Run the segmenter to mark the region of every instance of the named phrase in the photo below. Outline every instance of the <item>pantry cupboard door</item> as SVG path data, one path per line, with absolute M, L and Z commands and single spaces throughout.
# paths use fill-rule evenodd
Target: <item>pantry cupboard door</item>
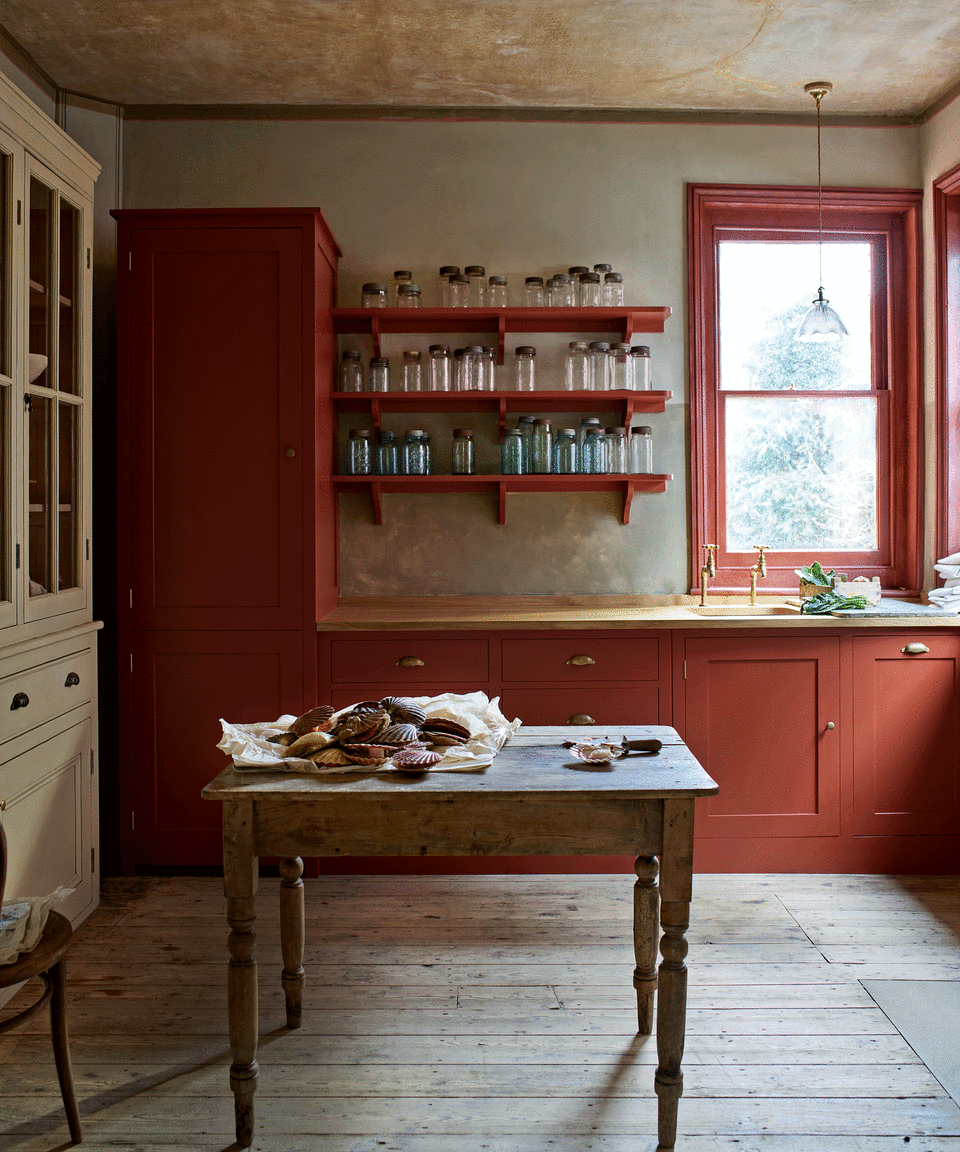
M 681 703 L 675 708 L 676 726 L 696 757 L 721 788 L 718 795 L 698 802 L 697 838 L 837 837 L 840 833 L 840 742 L 839 639 L 751 636 L 740 638 L 688 638 L 683 641 L 684 674 Z
M 304 385 L 313 393 L 311 332 L 304 332 L 302 235 L 299 228 L 213 227 L 131 228 L 126 270 L 129 334 L 122 347 L 128 360 L 129 399 L 131 616 L 133 629 L 274 629 L 303 628 L 305 551 L 312 571 L 312 538 L 303 531 L 303 461 L 312 461 L 314 426 L 303 418 Z

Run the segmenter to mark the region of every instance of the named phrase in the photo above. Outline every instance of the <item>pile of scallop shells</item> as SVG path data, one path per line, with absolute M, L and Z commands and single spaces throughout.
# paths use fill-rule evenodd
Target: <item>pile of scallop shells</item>
M 398 770 L 419 771 L 429 769 L 442 759 L 444 753 L 437 748 L 466 744 L 470 736 L 469 729 L 455 721 L 437 717 L 427 718 L 423 709 L 410 698 L 386 697 L 379 701 L 362 701 L 347 711 L 337 714 L 332 706 L 321 705 L 298 717 L 284 733 L 271 737 L 271 741 L 284 746 L 284 756 L 309 760 L 326 767 L 349 766 L 380 767 L 388 762 Z

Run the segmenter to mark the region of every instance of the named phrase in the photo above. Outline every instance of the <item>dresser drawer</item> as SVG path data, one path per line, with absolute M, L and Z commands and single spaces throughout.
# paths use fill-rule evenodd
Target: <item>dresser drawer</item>
M 660 679 L 659 658 L 660 640 L 655 637 L 633 638 L 594 638 L 574 635 L 556 638 L 506 639 L 502 642 L 503 681 L 574 682 L 602 681 L 655 681 Z
M 661 718 L 661 690 L 657 684 L 610 688 L 587 686 L 580 688 L 538 689 L 504 688 L 500 708 L 508 719 L 520 719 L 525 725 L 556 725 L 569 723 L 584 724 L 590 723 L 585 716 L 604 726 L 665 723 Z
M 92 649 L 87 648 L 74 653 L 21 670 L 0 679 L 0 713 L 3 717 L 2 742 L 18 736 L 91 700 L 95 688 L 96 672 L 95 656 Z
M 385 638 L 374 640 L 333 640 L 331 644 L 331 662 L 330 677 L 332 683 L 389 683 L 397 690 L 421 684 L 485 685 L 489 679 L 489 660 L 488 641 L 484 639 L 445 640 L 415 637 L 406 639 Z

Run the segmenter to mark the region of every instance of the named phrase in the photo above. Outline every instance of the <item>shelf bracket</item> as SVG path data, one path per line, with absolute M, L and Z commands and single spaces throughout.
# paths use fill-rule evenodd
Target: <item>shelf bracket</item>
M 375 313 L 371 315 L 370 321 L 371 325 L 371 333 L 373 345 L 373 353 L 374 357 L 380 358 L 382 354 L 381 349 L 381 340 L 380 319 Z
M 634 397 L 630 397 L 624 400 L 624 417 L 623 424 L 627 429 L 629 434 L 633 416 L 636 410 Z
M 502 444 L 505 436 L 506 426 L 507 401 L 505 397 L 500 397 L 498 401 L 499 407 L 498 443 Z
M 505 316 L 501 313 L 498 318 L 498 339 L 497 362 L 500 367 L 504 364 L 505 350 L 505 341 L 506 323 Z
M 379 397 L 371 395 L 370 400 L 370 405 L 371 419 L 377 434 L 377 439 L 380 440 L 381 428 L 381 410 Z
M 371 485 L 371 496 L 373 507 L 374 519 L 376 526 L 382 526 L 383 521 L 382 508 L 382 486 L 379 480 L 374 480 Z
M 506 495 L 507 491 L 506 482 L 502 480 L 498 484 L 499 490 L 499 515 L 498 522 L 501 526 L 506 524 Z
M 630 515 L 635 489 L 635 485 L 634 481 L 630 480 L 625 482 L 624 489 L 624 498 L 622 520 L 622 525 L 628 525 L 630 522 Z

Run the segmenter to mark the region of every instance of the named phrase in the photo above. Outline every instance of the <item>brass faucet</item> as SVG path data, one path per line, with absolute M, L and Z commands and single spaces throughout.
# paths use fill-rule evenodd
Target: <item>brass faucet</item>
M 750 570 L 750 605 L 756 605 L 756 593 L 757 579 L 766 577 L 767 573 L 766 564 L 764 553 L 770 546 L 762 546 L 754 545 L 751 547 L 758 548 L 758 558 L 757 562 Z
M 714 577 L 716 573 L 715 558 L 715 553 L 718 547 L 715 543 L 702 546 L 706 556 L 705 562 L 701 568 L 701 583 L 700 602 L 701 606 L 706 605 L 707 583 L 708 579 Z

